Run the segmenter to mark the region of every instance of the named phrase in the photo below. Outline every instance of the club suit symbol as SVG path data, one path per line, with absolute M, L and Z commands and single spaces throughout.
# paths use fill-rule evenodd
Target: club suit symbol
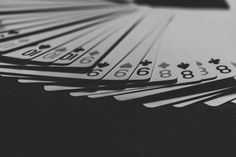
M 148 60 L 146 60 L 140 63 L 140 64 L 144 66 L 149 66 L 147 65 L 152 64 L 152 62 Z
M 79 48 L 74 49 L 74 52 L 80 52 L 86 50 L 82 47 L 77 47 Z
M 219 64 L 220 63 L 220 59 L 218 59 L 210 58 L 212 59 L 208 62 L 211 64 Z
M 190 65 L 191 64 L 185 63 L 182 62 L 181 64 L 177 65 L 179 68 L 183 69 L 187 69 Z

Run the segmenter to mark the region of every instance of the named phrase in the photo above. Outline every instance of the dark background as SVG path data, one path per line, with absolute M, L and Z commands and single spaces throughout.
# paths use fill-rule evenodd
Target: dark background
M 62 93 L 52 93 L 44 92 L 40 86 L 19 84 L 11 79 L 0 79 L 1 93 L 1 106 L 0 110 L 1 120 L 1 142 L 3 145 L 0 152 L 4 157 L 13 156 L 49 157 L 56 156 L 68 156 L 72 157 L 77 156 L 89 157 L 96 156 L 111 157 L 118 157 L 122 156 L 126 157 L 155 157 L 159 155 L 168 156 L 203 156 L 216 154 L 222 156 L 234 153 L 236 140 L 236 105 L 229 103 L 215 108 L 206 106 L 202 104 L 195 104 L 185 108 L 179 109 L 169 106 L 153 109 L 144 108 L 141 104 L 119 103 L 111 99 L 94 101 L 85 99 L 76 99 Z
M 141 104 L 135 103 L 116 102 L 112 99 L 100 100 L 79 99 L 73 98 L 64 93 L 54 93 L 44 92 L 41 86 L 19 84 L 13 79 L 8 79 L 0 78 L 0 95 L 1 136 L 0 140 L 2 144 L 0 152 L 0 156 L 44 157 L 65 156 L 72 157 L 76 156 L 89 157 L 99 156 L 106 157 L 142 157 L 175 156 L 227 156 L 235 153 L 236 133 L 236 105 L 229 103 L 216 108 L 208 107 L 200 103 L 185 108 L 179 109 L 169 106 L 153 109 L 144 108 Z M 220 1 L 216 0 L 215 4 Z M 209 3 L 209 0 L 204 1 Z

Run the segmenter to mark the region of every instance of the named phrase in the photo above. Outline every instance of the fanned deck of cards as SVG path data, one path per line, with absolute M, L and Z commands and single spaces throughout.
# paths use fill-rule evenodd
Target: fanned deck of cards
M 235 47 L 236 35 L 231 34 L 236 31 L 236 25 L 231 18 L 224 18 L 212 12 L 212 16 L 224 19 L 226 23 L 233 24 L 222 34 L 223 23 L 218 24 L 215 20 L 205 21 L 209 27 L 198 23 L 190 22 L 181 16 L 164 9 L 146 6 L 141 6 L 131 3 L 117 3 L 112 1 L 92 0 L 70 0 L 66 1 L 54 0 L 31 1 L 27 0 L 1 0 L 0 15 L 0 76 L 17 78 L 20 83 L 41 84 L 46 91 L 68 93 L 75 98 L 88 97 L 88 99 L 105 99 L 110 96 L 119 101 L 132 101 L 141 103 L 145 106 L 151 108 L 166 105 L 172 105 L 176 107 L 184 107 L 199 102 L 212 106 L 217 106 L 236 99 L 235 89 L 236 63 L 236 51 Z M 205 19 L 203 14 L 200 18 Z

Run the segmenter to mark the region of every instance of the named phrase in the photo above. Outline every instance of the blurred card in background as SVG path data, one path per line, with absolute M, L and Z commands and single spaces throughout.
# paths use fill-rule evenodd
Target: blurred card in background
M 145 4 L 159 6 L 182 7 L 202 8 L 215 8 L 228 9 L 229 7 L 229 6 L 225 0 L 135 0 L 136 3 L 141 4 Z

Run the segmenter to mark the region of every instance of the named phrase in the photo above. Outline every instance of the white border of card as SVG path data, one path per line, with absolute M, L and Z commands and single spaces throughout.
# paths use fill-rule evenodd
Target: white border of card
M 2 77 L 18 79 L 18 83 L 29 84 L 38 84 L 44 86 L 45 91 L 69 93 L 72 97 L 87 97 L 91 99 L 105 99 L 110 96 L 119 101 L 130 101 L 137 102 L 148 108 L 152 108 L 169 105 L 179 108 L 202 102 L 209 106 L 216 107 L 231 101 L 235 103 L 236 96 L 235 91 L 236 61 L 232 60 L 235 56 L 236 24 L 233 13 L 211 12 L 191 12 L 140 6 L 130 3 L 116 3 L 109 1 L 82 0 L 65 2 L 59 0 L 51 1 L 45 0 L 41 2 L 24 0 L 20 1 L 12 1 L 0 0 L 4 6 L 0 10 L 0 53 L 0 73 Z

